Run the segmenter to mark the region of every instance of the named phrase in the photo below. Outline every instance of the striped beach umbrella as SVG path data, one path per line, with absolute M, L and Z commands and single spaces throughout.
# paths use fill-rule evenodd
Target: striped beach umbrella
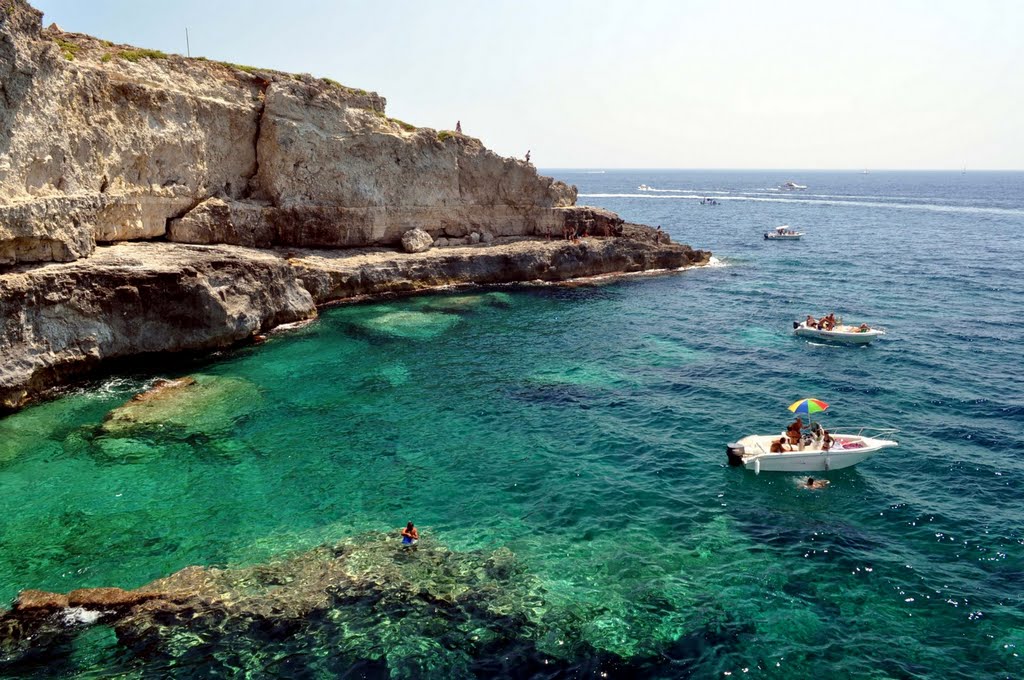
M 800 414 L 811 414 L 823 411 L 828 408 L 828 404 L 820 400 L 812 398 L 807 398 L 796 401 L 787 408 L 792 412 Z

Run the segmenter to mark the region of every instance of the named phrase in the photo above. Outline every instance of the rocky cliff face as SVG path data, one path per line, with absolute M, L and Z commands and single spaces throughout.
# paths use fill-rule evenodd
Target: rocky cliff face
M 472 137 L 418 128 L 386 117 L 383 97 L 325 80 L 187 58 L 124 46 L 41 26 L 41 15 L 22 0 L 0 0 L 0 263 L 69 261 L 90 255 L 96 243 L 163 237 L 186 242 L 339 247 L 397 243 L 404 231 L 418 226 L 437 238 L 485 230 L 497 236 L 540 233 L 561 228 L 562 214 L 551 209 L 575 203 L 575 189 L 538 175 L 530 164 L 497 156 Z M 215 196 L 229 206 L 220 231 L 195 230 L 189 212 Z
M 576 188 L 538 175 L 531 164 L 495 155 L 473 137 L 421 128 L 386 117 L 383 97 L 322 79 L 162 54 L 41 26 L 41 14 L 22 0 L 0 0 L 0 409 L 10 409 L 109 360 L 137 355 L 227 347 L 279 324 L 315 317 L 316 305 L 354 296 L 413 291 L 441 285 L 550 280 L 705 263 L 710 254 L 674 244 L 605 210 L 575 206 Z M 403 241 L 412 255 L 379 248 Z
M 66 265 L 50 265 L 19 270 L 0 277 L 0 409 L 18 407 L 38 392 L 96 367 L 101 361 L 143 354 L 227 347 L 264 329 L 316 316 L 314 301 L 285 260 L 273 254 L 225 246 L 214 248 L 166 244 L 126 244 L 101 248 L 88 260 Z

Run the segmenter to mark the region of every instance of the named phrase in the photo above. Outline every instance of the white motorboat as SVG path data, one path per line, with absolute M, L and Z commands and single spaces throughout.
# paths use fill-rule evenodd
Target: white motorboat
M 775 228 L 774 230 L 764 233 L 764 238 L 767 240 L 798 240 L 805 234 L 802 232 L 793 231 L 788 225 L 782 225 Z
M 828 449 L 823 448 L 823 436 L 819 433 L 817 437 L 805 435 L 799 444 L 785 447 L 793 450 L 771 453 L 772 442 L 786 437 L 785 433 L 778 435 L 750 435 L 727 445 L 728 463 L 733 466 L 742 466 L 759 474 L 761 471 L 810 473 L 836 470 L 852 466 L 869 458 L 883 449 L 898 446 L 898 442 L 884 437 L 895 435 L 896 429 L 861 427 L 854 433 L 831 433 L 832 443 Z M 872 432 L 880 436 L 865 436 L 864 431 Z
M 796 190 L 802 190 L 807 189 L 807 186 L 798 184 L 792 181 L 788 181 L 779 186 L 780 189 L 789 191 Z
M 844 344 L 863 345 L 869 344 L 879 336 L 885 335 L 885 331 L 878 328 L 871 328 L 864 324 L 860 326 L 837 324 L 830 330 L 824 330 L 812 326 L 808 326 L 806 320 L 801 322 L 794 322 L 794 333 L 799 336 L 827 342 Z

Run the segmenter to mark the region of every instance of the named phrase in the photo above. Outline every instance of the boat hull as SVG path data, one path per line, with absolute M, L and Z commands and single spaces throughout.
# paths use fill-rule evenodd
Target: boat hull
M 764 234 L 765 240 L 775 241 L 776 240 L 782 241 L 799 240 L 801 239 L 803 235 L 802 233 L 795 234 L 777 235 L 769 232 Z
M 880 449 L 868 450 L 863 450 L 847 452 L 811 452 L 800 454 L 762 455 L 744 463 L 744 468 L 758 472 L 825 472 L 850 467 L 864 461 L 876 454 Z
M 899 446 L 895 441 L 836 434 L 836 439 L 839 443 L 829 451 L 823 451 L 818 448 L 777 453 L 766 452 L 766 446 L 775 436 L 754 435 L 743 439 L 734 445 L 730 445 L 730 457 L 747 469 L 759 472 L 795 472 L 799 473 L 824 472 L 848 468 L 866 460 L 885 448 Z M 846 442 L 846 448 L 841 442 Z
M 865 345 L 874 341 L 878 336 L 885 335 L 883 331 L 876 329 L 860 332 L 842 330 L 826 331 L 808 327 L 802 322 L 794 330 L 795 334 L 802 337 L 833 343 L 855 345 Z

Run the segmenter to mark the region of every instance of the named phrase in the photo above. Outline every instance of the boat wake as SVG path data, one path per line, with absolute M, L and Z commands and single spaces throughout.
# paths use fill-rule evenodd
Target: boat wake
M 742 195 L 722 195 L 718 201 L 737 201 L 804 204 L 893 209 L 898 210 L 921 211 L 964 214 L 985 214 L 1024 217 L 1024 210 L 1020 209 L 974 206 L 955 206 L 936 204 L 879 202 L 806 198 L 789 198 Z M 716 192 L 702 192 L 696 195 L 675 193 L 667 194 L 635 193 L 580 193 L 579 197 L 596 198 L 629 198 L 667 200 L 673 199 L 698 200 L 704 195 Z M 729 192 L 717 192 L 725 194 Z

